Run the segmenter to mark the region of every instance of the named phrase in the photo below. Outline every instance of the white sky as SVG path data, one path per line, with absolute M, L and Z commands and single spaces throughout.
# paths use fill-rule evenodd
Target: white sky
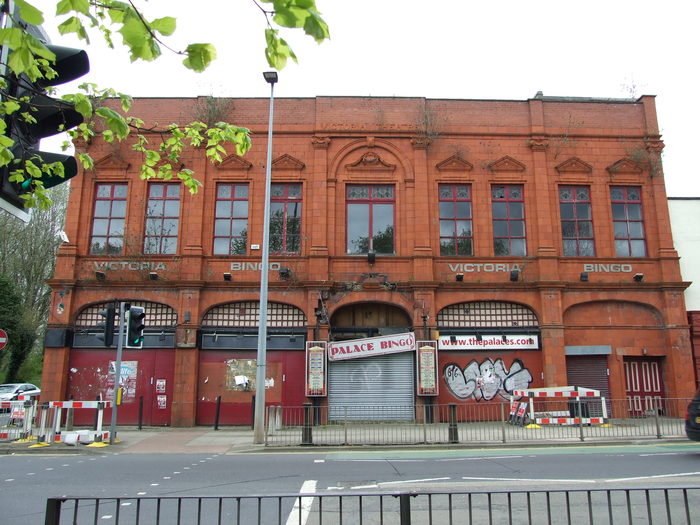
M 659 123 L 666 146 L 663 159 L 668 196 L 700 196 L 700 174 L 692 153 L 699 143 L 700 105 L 691 95 L 700 87 L 700 67 L 697 63 L 700 35 L 697 27 L 700 4 L 690 1 L 607 0 L 568 1 L 462 0 L 315 0 L 330 28 L 331 40 L 319 45 L 300 31 L 287 31 L 284 36 L 297 54 L 299 64 L 290 63 L 281 73 L 275 97 L 313 97 L 319 95 L 381 96 L 412 96 L 433 98 L 501 99 L 524 100 L 543 90 L 544 96 L 634 97 L 645 94 L 656 95 Z M 212 42 L 218 49 L 218 61 L 203 74 L 191 73 L 180 65 L 181 57 L 167 56 L 154 63 L 130 63 L 125 48 L 109 51 L 95 32 L 88 50 L 92 71 L 81 79 L 137 96 L 187 96 L 268 97 L 270 91 L 261 74 L 269 69 L 264 57 L 264 19 L 252 0 L 223 1 L 211 0 L 138 0 L 149 18 L 171 15 L 178 19 L 178 31 L 166 41 L 174 49 L 184 49 L 189 42 Z M 46 28 L 55 44 L 84 46 L 57 34 L 51 13 L 46 12 Z

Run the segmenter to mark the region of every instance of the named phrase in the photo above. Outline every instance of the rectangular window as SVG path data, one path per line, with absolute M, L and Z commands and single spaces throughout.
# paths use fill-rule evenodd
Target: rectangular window
M 124 231 L 127 197 L 127 184 L 101 183 L 97 184 L 90 247 L 90 254 L 122 254 L 124 239 Z
M 620 257 L 643 257 L 647 255 L 643 219 L 641 197 L 641 189 L 637 187 L 611 187 L 610 191 L 616 255 Z
M 148 198 L 144 244 L 144 254 L 176 254 L 179 226 L 180 202 L 180 184 L 174 183 L 151 183 L 148 187 Z
M 591 208 L 590 191 L 588 187 L 574 186 L 561 186 L 559 189 L 560 215 L 563 243 L 564 256 L 595 256 L 594 239 Z
M 440 255 L 473 255 L 472 208 L 470 185 L 456 184 L 440 184 L 439 189 L 440 235 Z
M 271 184 L 270 211 L 270 253 L 277 254 L 300 254 L 301 237 L 302 184 Z
M 494 254 L 498 256 L 526 256 L 526 242 L 523 189 L 523 185 L 493 185 L 492 190 L 492 215 L 494 238 Z
M 394 254 L 394 187 L 390 185 L 351 185 L 346 188 L 347 212 L 347 254 L 364 254 L 370 252 L 381 254 Z
M 222 183 L 217 185 L 217 192 L 215 212 L 214 237 L 213 253 L 217 255 L 245 255 L 247 247 L 248 213 L 248 184 L 240 184 Z

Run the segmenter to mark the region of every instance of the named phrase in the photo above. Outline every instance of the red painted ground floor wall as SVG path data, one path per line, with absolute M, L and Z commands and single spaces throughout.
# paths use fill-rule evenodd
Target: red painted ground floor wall
M 142 421 L 144 425 L 159 426 L 170 425 L 172 400 L 175 386 L 173 379 L 175 356 L 175 350 L 133 350 L 125 349 L 122 356 L 121 371 L 122 403 L 118 410 L 118 423 L 124 425 L 136 425 L 139 421 L 139 411 L 142 410 Z M 73 349 L 70 354 L 67 393 L 67 398 L 79 400 L 113 399 L 115 350 L 85 350 Z M 92 424 L 94 416 L 93 410 L 76 410 L 74 414 L 74 422 L 79 425 Z M 105 422 L 111 419 L 111 409 L 105 409 Z
M 197 383 L 196 425 L 214 425 L 216 415 L 217 397 L 221 398 L 219 423 L 236 425 L 251 424 L 256 386 L 256 351 L 222 350 L 201 350 L 199 354 L 199 367 Z M 267 351 L 265 396 L 266 406 L 301 407 L 304 402 L 304 385 L 305 355 L 303 351 Z

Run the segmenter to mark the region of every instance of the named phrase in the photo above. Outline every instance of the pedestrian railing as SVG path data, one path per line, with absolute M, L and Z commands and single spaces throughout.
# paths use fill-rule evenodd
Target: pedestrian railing
M 603 400 L 605 417 L 598 415 L 602 401 L 596 398 L 595 403 L 581 400 L 538 401 L 519 415 L 511 402 L 438 405 L 420 405 L 405 407 L 375 405 L 359 407 L 318 406 L 288 407 L 274 406 L 268 407 L 266 430 L 266 446 L 314 445 L 335 446 L 340 445 L 486 443 L 519 443 L 545 441 L 587 441 L 613 439 L 638 439 L 683 437 L 685 412 L 690 399 L 673 399 L 663 398 L 640 404 L 635 400 Z M 361 411 L 365 418 L 356 416 Z
M 574 523 L 631 524 L 688 524 L 700 522 L 700 487 L 672 487 L 668 488 L 623 488 L 591 490 L 464 491 L 459 492 L 325 493 L 277 495 L 104 498 L 48 498 L 46 508 L 45 525 L 110 523 L 117 524 L 237 524 L 298 524 L 315 525 L 352 523 L 413 525 L 422 524 L 570 524 Z

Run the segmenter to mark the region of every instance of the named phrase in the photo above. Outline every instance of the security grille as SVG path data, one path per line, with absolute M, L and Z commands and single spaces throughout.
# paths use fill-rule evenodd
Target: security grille
M 130 301 L 129 303 L 133 306 L 143 307 L 145 309 L 147 325 L 152 326 L 164 327 L 177 325 L 177 314 L 174 309 L 167 305 L 158 303 L 139 301 Z M 114 304 L 111 302 L 104 302 L 91 305 L 82 310 L 76 319 L 75 327 L 94 327 L 104 322 L 104 317 L 99 313 L 105 310 L 109 304 Z M 115 326 L 118 324 L 119 314 L 115 318 Z
M 213 308 L 206 313 L 202 321 L 202 326 L 229 327 L 259 327 L 260 305 L 259 301 L 245 301 L 225 304 Z M 267 327 L 298 327 L 306 325 L 306 318 L 303 311 L 292 305 L 268 302 L 267 317 Z
M 438 326 L 463 327 L 537 327 L 538 323 L 534 312 L 522 305 L 514 303 L 490 301 L 477 301 L 473 302 L 461 303 L 448 306 L 441 310 L 436 317 Z

